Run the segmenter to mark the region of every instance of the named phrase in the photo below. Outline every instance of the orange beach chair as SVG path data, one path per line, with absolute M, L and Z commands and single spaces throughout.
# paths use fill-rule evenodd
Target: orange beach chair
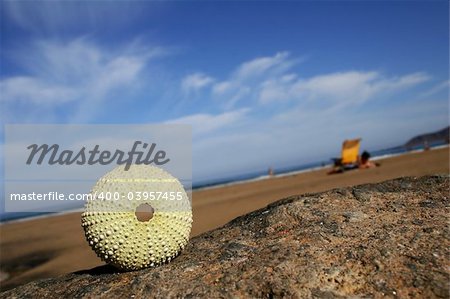
M 342 147 L 341 160 L 341 164 L 344 165 L 349 165 L 358 163 L 359 155 L 360 144 L 361 138 L 357 138 L 359 139 L 345 140 L 343 143 Z
M 334 168 L 329 174 L 342 172 L 346 170 L 354 169 L 358 167 L 359 157 L 359 153 L 361 138 L 346 140 L 343 142 L 341 156 L 340 158 L 333 158 L 334 164 Z

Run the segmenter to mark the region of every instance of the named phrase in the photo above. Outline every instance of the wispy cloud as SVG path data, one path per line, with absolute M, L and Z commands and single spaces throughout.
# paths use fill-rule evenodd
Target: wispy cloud
M 67 32 L 80 28 L 80 19 L 84 25 L 94 29 L 107 29 L 112 30 L 125 28 L 133 23 L 129 21 L 143 16 L 143 10 L 145 10 L 145 16 L 148 18 L 155 14 L 163 12 L 159 6 L 154 6 L 150 9 L 145 9 L 132 3 L 123 2 L 118 5 L 103 5 L 102 3 L 88 2 L 63 2 L 53 1 L 49 2 L 45 1 L 34 2 L 14 1 L 2 1 L 2 8 L 10 21 L 23 30 L 37 34 L 49 34 L 53 36 L 67 36 Z
M 249 108 L 243 108 L 232 111 L 225 112 L 218 114 L 212 114 L 204 113 L 194 114 L 166 121 L 165 123 L 182 124 L 187 124 L 192 126 L 193 132 L 195 137 L 208 133 L 214 132 L 221 129 L 229 128 L 238 124 L 244 120 L 250 110 Z
M 38 105 L 43 104 L 61 104 L 76 99 L 77 93 L 74 89 L 68 86 L 62 86 L 43 81 L 38 78 L 23 76 L 18 76 L 16 77 L 8 78 L 1 81 L 0 80 L 1 100 L 7 102 L 13 102 L 20 101 L 27 102 Z
M 244 63 L 235 71 L 232 77 L 236 80 L 236 79 L 241 80 L 252 79 L 256 77 L 268 75 L 276 75 L 284 72 L 293 66 L 299 61 L 296 59 L 291 59 L 289 52 L 285 51 L 283 52 L 278 52 L 273 56 L 263 57 L 259 57 Z
M 357 71 L 353 70 L 323 74 L 310 77 L 303 76 L 295 68 L 302 59 L 292 57 L 286 50 L 271 56 L 256 58 L 243 63 L 235 68 L 229 77 L 222 80 L 218 79 L 211 85 L 212 80 L 206 81 L 209 86 L 203 85 L 205 92 L 204 96 L 213 99 L 226 110 L 232 109 L 240 104 L 245 105 L 264 105 L 277 104 L 285 102 L 307 103 L 321 107 L 325 106 L 329 108 L 342 107 L 348 105 L 358 105 L 383 95 L 388 96 L 400 91 L 413 87 L 429 80 L 430 76 L 422 71 L 398 76 L 388 76 L 377 71 Z M 203 78 L 209 78 L 206 74 Z
M 439 83 L 435 85 L 421 94 L 423 98 L 424 97 L 426 98 L 432 96 L 433 96 L 440 92 L 445 91 L 448 93 L 450 86 L 450 80 L 446 80 L 444 81 Z
M 194 73 L 187 76 L 182 80 L 181 87 L 183 91 L 185 94 L 189 94 L 207 86 L 213 83 L 215 81 L 212 77 L 205 75 L 201 73 Z
M 278 101 L 293 100 L 316 101 L 324 101 L 342 105 L 348 104 L 349 105 L 360 104 L 383 93 L 386 94 L 416 85 L 429 80 L 429 75 L 422 73 L 413 73 L 398 77 L 387 77 L 375 71 L 365 72 L 350 71 L 321 75 L 306 79 L 297 78 L 297 75 L 286 75 L 279 78 L 269 79 L 261 84 L 261 90 L 259 96 L 259 101 L 265 104 Z
M 238 102 L 246 98 L 255 98 L 255 92 L 261 82 L 270 78 L 281 76 L 294 66 L 299 63 L 302 59 L 295 59 L 290 56 L 289 52 L 285 51 L 283 52 L 279 52 L 272 56 L 262 57 L 255 58 L 243 63 L 237 67 L 227 79 L 223 80 L 218 80 L 212 87 L 212 96 L 218 98 L 226 109 L 231 109 L 236 106 Z
M 20 51 L 16 56 L 27 74 L 3 78 L 0 82 L 3 102 L 9 116 L 9 121 L 18 121 L 17 108 L 21 108 L 20 121 L 27 119 L 34 121 L 43 117 L 34 118 L 33 113 L 38 105 L 45 105 L 44 108 L 49 110 L 48 114 L 65 104 L 71 103 L 71 113 L 63 113 L 67 117 L 58 121 L 84 122 L 91 120 L 95 115 L 96 110 L 106 101 L 114 101 L 114 93 L 137 85 L 143 71 L 151 59 L 164 54 L 164 50 L 160 48 L 145 47 L 141 45 L 132 43 L 119 49 L 107 50 L 83 38 L 79 38 L 66 43 L 43 40 L 33 43 L 32 48 L 25 53 Z

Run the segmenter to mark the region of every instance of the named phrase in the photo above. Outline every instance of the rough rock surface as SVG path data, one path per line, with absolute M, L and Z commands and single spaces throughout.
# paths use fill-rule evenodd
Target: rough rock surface
M 1 298 L 59 298 L 82 297 L 126 298 L 169 297 L 204 298 L 259 297 L 266 298 L 281 297 L 304 298 L 377 298 L 381 297 L 422 298 L 449 297 L 449 253 L 450 243 L 448 222 L 449 208 L 449 175 L 417 178 L 403 178 L 376 184 L 337 189 L 322 193 L 290 197 L 270 205 L 266 208 L 237 218 L 223 227 L 194 238 L 179 257 L 170 263 L 159 267 L 134 272 L 120 273 L 112 267 L 104 266 L 55 278 L 36 281 L 2 293 Z

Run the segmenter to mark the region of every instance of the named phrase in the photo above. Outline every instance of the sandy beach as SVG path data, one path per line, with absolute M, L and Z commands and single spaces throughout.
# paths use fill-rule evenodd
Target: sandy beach
M 193 203 L 194 221 L 191 236 L 195 236 L 224 224 L 238 216 L 263 207 L 270 203 L 292 195 L 323 191 L 335 188 L 356 185 L 366 183 L 373 183 L 404 176 L 420 176 L 430 174 L 438 174 L 449 173 L 449 147 L 422 152 L 411 153 L 379 160 L 380 167 L 372 169 L 349 171 L 343 174 L 327 175 L 328 169 L 324 169 L 306 172 L 288 176 L 278 177 L 197 191 L 193 195 Z M 80 213 L 61 215 L 0 225 L 0 245 L 1 285 L 2 289 L 10 288 L 40 278 L 52 277 L 66 273 L 91 268 L 103 264 L 86 243 L 80 223 Z

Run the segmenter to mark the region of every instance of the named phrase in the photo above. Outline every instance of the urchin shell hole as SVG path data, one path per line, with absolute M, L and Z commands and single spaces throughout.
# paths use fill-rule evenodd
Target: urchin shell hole
M 142 203 L 144 204 L 141 204 L 136 208 L 135 215 L 138 221 L 142 222 L 146 222 L 152 219 L 153 218 L 154 210 L 152 206 L 146 203 Z

